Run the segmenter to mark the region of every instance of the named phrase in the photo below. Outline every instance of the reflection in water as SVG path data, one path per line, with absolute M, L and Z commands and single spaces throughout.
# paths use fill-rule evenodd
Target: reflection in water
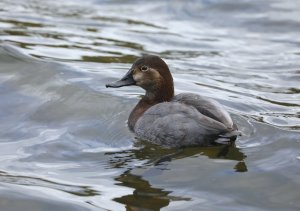
M 116 201 L 125 205 L 128 210 L 140 210 L 137 208 L 144 208 L 154 210 L 158 210 L 163 207 L 168 206 L 170 202 L 170 196 L 168 196 L 170 192 L 159 188 L 152 187 L 150 183 L 141 176 L 130 174 L 130 170 L 125 172 L 115 179 L 119 182 L 121 182 L 116 184 L 119 185 L 129 187 L 135 189 L 131 195 L 127 195 L 113 199 Z
M 6 172 L 0 171 L 0 182 L 8 183 L 12 184 L 16 184 L 24 186 L 36 186 L 50 188 L 60 190 L 77 196 L 81 196 L 86 197 L 99 195 L 101 194 L 97 191 L 92 189 L 92 187 L 84 186 L 72 185 L 68 184 L 64 184 L 40 178 L 33 177 L 31 176 L 13 175 Z
M 131 63 L 138 57 L 127 55 L 129 56 L 117 56 L 113 57 L 111 56 L 107 57 L 103 56 L 82 56 L 81 59 L 86 62 L 92 62 L 109 63 Z
M 193 147 L 185 148 L 179 151 L 176 149 L 168 149 L 142 141 L 138 141 L 135 145 L 137 148 L 120 152 L 106 153 L 106 155 L 110 155 L 111 157 L 109 161 L 111 168 L 118 168 L 127 166 L 128 170 L 115 178 L 115 180 L 119 182 L 115 184 L 135 189 L 132 194 L 122 196 L 114 199 L 116 201 L 125 205 L 127 210 L 137 210 L 141 209 L 160 210 L 160 208 L 168 206 L 171 201 L 185 201 L 192 200 L 191 198 L 187 198 L 174 196 L 171 195 L 172 191 L 168 191 L 157 187 L 153 187 L 149 181 L 144 177 L 153 174 L 162 174 L 163 171 L 168 170 L 168 162 L 172 162 L 173 160 L 184 159 L 190 157 L 206 156 L 212 159 L 221 159 L 238 161 L 233 168 L 236 172 L 247 172 L 247 167 L 244 161 L 246 157 L 236 146 L 234 142 L 229 143 L 225 145 L 218 145 L 210 147 Z M 141 175 L 137 175 L 131 172 L 137 168 L 146 169 Z M 141 166 L 130 166 L 132 161 L 136 165 L 137 161 L 142 161 Z M 161 159 L 167 157 L 171 159 Z

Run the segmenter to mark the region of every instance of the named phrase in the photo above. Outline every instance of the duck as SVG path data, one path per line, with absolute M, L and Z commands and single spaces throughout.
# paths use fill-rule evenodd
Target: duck
M 174 96 L 174 87 L 173 78 L 167 64 L 159 56 L 153 55 L 144 55 L 136 60 L 128 71 L 120 80 L 106 84 L 106 88 L 119 88 L 125 86 L 138 86 L 145 90 L 145 94 L 133 109 L 130 114 L 127 123 L 129 128 L 135 135 L 139 139 L 145 140 L 157 145 L 169 148 L 175 147 L 175 148 L 195 146 L 211 146 L 219 139 L 236 140 L 238 128 L 234 123 L 229 113 L 225 110 L 223 106 L 215 100 L 199 94 L 189 93 L 181 93 Z

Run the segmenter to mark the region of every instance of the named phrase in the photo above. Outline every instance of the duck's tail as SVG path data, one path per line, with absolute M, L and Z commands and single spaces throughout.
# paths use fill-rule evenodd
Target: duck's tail
M 229 132 L 222 134 L 220 134 L 218 138 L 215 142 L 223 144 L 228 144 L 226 143 L 234 142 L 238 136 L 242 136 L 242 133 L 236 129 L 237 130 L 233 130 Z
M 233 130 L 233 131 L 228 132 L 224 134 L 220 134 L 219 137 L 224 138 L 230 138 L 240 136 L 242 136 L 242 133 L 241 132 L 237 130 Z

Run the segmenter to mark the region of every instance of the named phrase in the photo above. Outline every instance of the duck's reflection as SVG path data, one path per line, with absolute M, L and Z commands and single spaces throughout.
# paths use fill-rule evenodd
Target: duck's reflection
M 150 183 L 146 180 L 139 176 L 131 174 L 130 169 L 116 178 L 120 185 L 133 188 L 135 189 L 131 195 L 126 195 L 119 198 L 115 198 L 114 200 L 120 203 L 125 204 L 127 210 L 138 210 L 141 208 L 148 210 L 158 210 L 163 207 L 167 206 L 171 202 L 168 196 L 170 192 L 159 188 L 152 187 Z
M 244 161 L 246 156 L 236 147 L 234 143 L 230 143 L 226 145 L 217 145 L 203 148 L 199 147 L 192 147 L 179 150 L 175 149 L 167 149 L 154 145 L 152 145 L 146 142 L 138 141 L 135 145 L 135 149 L 120 152 L 108 153 L 106 154 L 111 156 L 109 163 L 112 168 L 125 168 L 129 169 L 115 179 L 118 185 L 129 187 L 134 189 L 132 194 L 116 198 L 114 200 L 125 205 L 127 210 L 160 210 L 160 208 L 168 206 L 171 200 L 172 201 L 192 200 L 190 198 L 178 197 L 172 196 L 171 192 L 158 187 L 153 187 L 145 178 L 154 173 L 156 175 L 161 173 L 168 168 L 168 163 L 174 160 L 195 156 L 206 156 L 212 159 L 225 159 L 238 161 L 233 168 L 237 172 L 247 172 L 247 167 Z M 140 168 L 146 170 L 140 175 L 136 175 L 133 172 Z M 144 163 L 140 166 L 132 165 L 132 163 L 136 163 L 138 160 Z

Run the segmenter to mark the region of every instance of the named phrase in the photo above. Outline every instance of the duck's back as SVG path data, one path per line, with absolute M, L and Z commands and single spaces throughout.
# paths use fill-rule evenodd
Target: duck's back
M 208 145 L 212 138 L 216 138 L 219 134 L 223 134 L 232 131 L 232 121 L 229 115 L 221 106 L 221 105 L 212 100 L 193 94 L 181 94 L 174 97 L 173 101 L 156 104 L 147 110 L 139 119 L 134 127 L 134 131 L 139 138 L 145 139 L 157 144 L 172 147 L 199 145 Z
M 235 126 L 229 114 L 224 108 L 221 104 L 214 100 L 197 94 L 187 93 L 183 93 L 176 95 L 173 99 L 174 102 L 178 102 L 195 107 L 199 112 L 205 115 L 222 123 L 229 129 L 232 129 L 237 126 Z

